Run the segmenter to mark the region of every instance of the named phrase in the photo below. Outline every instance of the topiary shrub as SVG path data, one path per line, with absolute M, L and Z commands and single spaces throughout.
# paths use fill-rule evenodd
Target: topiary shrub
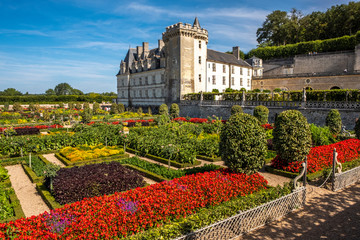
M 263 123 L 264 124 L 268 123 L 269 109 L 266 107 L 262 105 L 260 105 L 254 108 L 254 114 L 252 115 L 258 119 L 262 126 Z
M 85 109 L 90 108 L 90 104 L 87 102 L 86 101 L 83 105 L 83 109 Z
M 355 129 L 355 134 L 358 139 L 360 139 L 360 119 L 359 117 L 356 121 L 354 131 Z
M 246 173 L 248 174 L 253 173 L 262 168 L 265 162 L 265 158 L 267 149 L 267 143 L 265 131 L 260 125 L 256 118 L 248 114 L 243 113 L 239 113 L 231 116 L 230 118 L 222 128 L 220 135 L 219 151 L 222 159 L 229 168 L 231 170 L 235 172 Z
M 337 135 L 341 132 L 342 124 L 341 116 L 338 110 L 334 109 L 331 109 L 326 118 L 326 126 L 328 126 L 332 134 Z
M 174 103 L 173 103 L 170 108 L 170 115 L 172 119 L 175 118 L 179 117 L 180 110 L 178 104 Z
M 92 119 L 93 114 L 92 109 L 88 108 L 84 108 L 84 109 L 80 114 L 83 123 L 90 123 Z
M 144 114 L 143 113 L 142 107 L 140 107 L 137 109 L 137 113 L 140 115 Z
M 119 112 L 117 106 L 117 104 L 116 103 L 112 103 L 110 109 L 110 114 L 118 114 Z
M 288 110 L 279 114 L 275 122 L 275 127 L 273 131 L 273 140 L 274 148 L 277 153 L 281 159 L 286 160 L 288 163 L 298 161 L 303 161 L 309 152 L 311 147 L 312 142 L 310 128 L 306 118 L 299 111 L 295 110 Z
M 148 107 L 148 113 L 147 111 L 148 115 L 152 116 L 150 115 L 152 115 L 151 107 Z
M 119 113 L 121 113 L 125 112 L 125 108 L 124 104 L 120 103 L 117 104 L 117 109 Z
M 100 110 L 100 104 L 96 102 L 94 102 L 93 105 L 92 109 L 94 114 L 97 114 Z
M 17 102 L 13 104 L 13 111 L 16 112 L 23 112 L 23 108 L 20 103 L 17 103 Z
M 162 115 L 168 115 L 169 111 L 168 110 L 168 106 L 166 104 L 162 104 L 159 108 L 159 114 Z
M 231 108 L 231 115 L 233 115 L 239 113 L 243 113 L 243 110 L 241 106 L 237 105 L 233 105 Z

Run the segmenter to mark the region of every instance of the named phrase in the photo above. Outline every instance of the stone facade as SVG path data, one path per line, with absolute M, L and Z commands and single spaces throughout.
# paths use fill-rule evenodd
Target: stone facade
M 240 50 L 238 46 L 233 48 L 233 55 L 215 51 L 207 48 L 208 40 L 208 31 L 200 26 L 198 19 L 196 18 L 193 25 L 181 22 L 167 27 L 158 43 L 158 48 L 152 49 L 148 49 L 148 43 L 146 42 L 136 48 L 130 48 L 127 53 L 125 59 L 121 61 L 120 69 L 117 75 L 117 102 L 122 103 L 126 106 L 158 106 L 164 103 L 169 104 L 180 101 L 185 94 L 197 92 L 207 92 L 217 89 L 222 92 L 227 88 L 239 89 L 244 88 L 248 90 L 251 89 L 251 80 L 253 72 L 252 66 L 248 63 L 240 59 L 239 54 Z
M 263 76 L 254 76 L 253 81 L 253 88 L 274 90 L 276 87 L 285 90 L 301 90 L 305 88 L 316 90 L 343 89 L 360 89 L 360 44 L 354 49 L 356 50 L 349 51 L 322 53 L 312 53 L 304 55 L 298 55 L 292 58 L 282 59 L 274 59 L 263 62 L 264 71 L 263 72 Z

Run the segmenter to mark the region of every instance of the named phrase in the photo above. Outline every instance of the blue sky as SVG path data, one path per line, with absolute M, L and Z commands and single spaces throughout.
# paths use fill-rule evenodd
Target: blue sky
M 256 31 L 261 25 L 268 14 L 275 10 L 288 11 L 292 8 L 297 8 L 305 14 L 315 11 L 325 11 L 333 5 L 347 3 L 347 0 L 291 0 L 287 1 L 277 0 L 245 0 L 231 1 L 227 0 L 167 1 L 155 1 L 137 0 L 131 1 L 112 0 L 0 0 L 0 91 L 13 87 L 24 93 L 42 93 L 60 83 L 65 82 L 85 92 L 116 92 L 116 74 L 129 46 L 133 47 L 141 45 L 143 41 L 149 42 L 150 48 L 156 47 L 159 39 L 167 26 L 180 22 L 192 23 L 196 15 L 199 19 L 201 26 L 209 31 L 209 41 L 208 48 L 220 51 L 229 51 L 234 46 L 239 46 L 245 53 L 256 46 Z

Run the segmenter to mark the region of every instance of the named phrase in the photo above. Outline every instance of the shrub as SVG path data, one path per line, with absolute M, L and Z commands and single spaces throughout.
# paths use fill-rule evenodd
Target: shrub
M 354 131 L 355 129 L 355 134 L 358 139 L 360 139 L 360 119 L 359 117 L 356 121 Z
M 92 109 L 94 114 L 96 114 L 100 109 L 100 104 L 96 102 L 94 103 L 93 104 L 93 108 Z
M 84 109 L 80 114 L 82 118 L 82 122 L 85 123 L 90 123 L 92 118 L 93 114 L 92 110 L 89 108 L 84 108 Z
M 54 195 L 57 202 L 64 204 L 79 201 L 85 198 L 104 195 L 124 191 L 138 187 L 141 187 L 145 185 L 143 178 L 131 170 L 127 169 L 117 162 L 112 162 L 110 163 L 105 163 L 86 165 L 81 167 L 63 168 L 58 171 L 53 183 Z
M 82 104 L 81 103 L 77 103 L 75 106 L 75 108 L 79 110 L 82 109 Z
M 60 102 L 58 105 L 59 108 L 64 108 L 64 103 Z
M 262 124 L 266 124 L 268 121 L 269 109 L 266 107 L 261 105 L 254 108 L 254 117 L 256 117 L 259 121 Z
M 142 107 L 140 107 L 137 109 L 137 112 L 140 116 L 143 112 Z
M 288 110 L 279 114 L 275 122 L 275 127 L 273 131 L 273 140 L 274 148 L 278 155 L 289 163 L 297 161 L 302 161 L 306 157 L 310 150 L 311 146 L 311 134 L 309 125 L 306 118 L 299 111 L 295 110 Z
M 148 113 L 147 111 L 148 115 L 152 115 L 151 107 L 148 107 Z
M 83 109 L 85 109 L 90 108 L 90 104 L 87 102 L 86 101 L 83 105 Z
M 311 124 L 310 127 L 312 138 L 312 142 L 314 146 L 317 146 L 328 145 L 336 142 L 336 140 L 333 136 L 329 128 L 328 127 L 324 127 L 316 126 L 315 124 Z
M 212 93 L 219 93 L 219 90 L 218 89 L 214 89 L 213 88 Z
M 116 103 L 112 103 L 110 109 L 110 114 L 118 114 L 119 112 L 118 111 L 117 104 Z
M 23 106 L 22 108 L 21 104 L 16 102 L 16 103 L 13 104 L 13 111 L 18 112 L 22 112 L 23 110 Z
M 159 108 L 159 114 L 162 115 L 168 115 L 169 110 L 168 112 L 168 106 L 166 104 L 162 104 Z
M 118 113 L 122 113 L 125 112 L 125 108 L 124 104 L 120 103 L 116 105 L 118 106 L 117 107 Z
M 9 110 L 9 102 L 5 102 L 4 105 L 4 110 L 7 111 Z
M 257 119 L 249 114 L 240 113 L 231 116 L 230 118 L 223 127 L 220 136 L 220 140 L 219 149 L 222 159 L 230 169 L 236 172 L 247 173 L 251 173 L 255 172 L 261 168 L 265 162 L 265 157 L 267 149 L 267 144 L 265 130 L 260 125 Z
M 179 116 L 180 110 L 178 104 L 174 103 L 173 103 L 170 108 L 170 115 L 172 119 L 174 118 L 178 118 Z
M 341 132 L 342 124 L 341 116 L 338 110 L 334 109 L 331 109 L 326 118 L 326 126 L 330 127 L 329 128 L 331 133 L 335 135 L 339 134 Z
M 69 102 L 68 105 L 69 110 L 70 109 L 74 109 L 75 108 L 75 104 L 73 102 Z
M 231 115 L 233 115 L 239 113 L 243 113 L 243 110 L 241 106 L 237 105 L 233 105 L 231 108 Z

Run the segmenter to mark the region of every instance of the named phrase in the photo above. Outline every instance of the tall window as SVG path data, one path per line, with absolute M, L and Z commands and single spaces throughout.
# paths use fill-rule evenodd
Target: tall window
M 250 87 L 250 79 L 248 79 L 247 82 L 247 86 Z
M 226 67 L 227 66 L 223 65 L 223 73 L 226 73 Z
M 231 85 L 234 86 L 235 85 L 234 78 L 233 76 L 231 79 Z
M 201 74 L 199 74 L 199 82 L 201 82 Z
M 148 77 L 145 77 L 145 84 L 148 84 Z
M 215 85 L 216 85 L 216 76 L 214 74 L 212 77 L 212 84 Z
M 243 84 L 243 78 L 240 78 L 240 86 L 244 85 Z
M 234 66 L 231 67 L 232 74 L 234 74 L 235 70 L 234 72 Z
M 248 69 L 248 76 L 250 76 L 250 69 Z
M 240 75 L 243 75 L 243 70 L 244 69 L 240 68 Z
M 216 64 L 214 62 L 212 65 L 212 71 L 215 72 L 216 72 Z
M 201 56 L 199 56 L 199 64 L 201 64 Z
M 152 76 L 152 83 L 155 84 L 155 76 L 156 75 Z
M 199 49 L 201 49 L 201 41 L 199 41 Z
M 226 85 L 226 78 L 227 77 L 223 76 L 223 85 Z
M 156 97 L 156 89 L 153 89 L 153 96 Z

